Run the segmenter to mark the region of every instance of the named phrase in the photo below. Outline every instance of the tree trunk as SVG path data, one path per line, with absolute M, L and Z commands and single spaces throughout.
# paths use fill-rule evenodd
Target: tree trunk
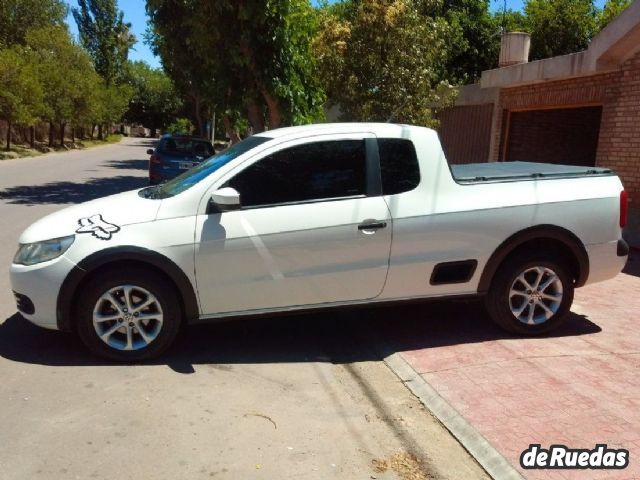
M 265 128 L 262 108 L 253 100 L 250 100 L 248 104 L 248 119 L 251 126 L 254 134 L 263 132 Z
M 231 144 L 239 143 L 240 139 L 238 133 L 233 127 L 230 120 L 229 116 L 225 114 L 224 116 L 223 114 L 223 123 L 228 136 L 230 138 Z
M 278 99 L 272 96 L 271 93 L 266 90 L 266 88 L 262 88 L 261 92 L 266 103 L 267 104 L 269 120 L 269 129 L 274 129 L 279 128 L 282 122 L 282 114 L 280 106 Z
M 53 148 L 54 144 L 54 127 L 53 122 L 50 121 L 49 124 L 49 147 L 52 148 Z
M 6 145 L 6 150 L 8 151 L 10 150 L 11 142 L 11 120 L 7 120 L 7 126 Z
M 98 129 L 98 139 L 100 140 L 104 140 L 103 133 L 103 124 L 99 124 Z
M 96 126 L 96 124 L 92 124 L 90 132 L 90 140 L 93 140 L 94 138 L 94 134 Z
M 72 144 L 75 143 L 75 126 L 72 126 L 71 129 L 71 142 Z
M 66 124 L 63 122 L 61 122 L 60 125 L 60 138 L 59 136 L 60 143 L 60 147 L 63 148 L 64 148 L 64 137 Z
M 194 107 L 194 114 L 196 122 L 196 126 L 197 130 L 199 136 L 204 138 L 205 134 L 203 128 L 204 130 L 203 122 L 201 116 L 201 101 L 198 96 L 194 95 L 193 97 Z
M 32 149 L 35 148 L 35 126 L 31 126 L 30 129 L 30 146 Z

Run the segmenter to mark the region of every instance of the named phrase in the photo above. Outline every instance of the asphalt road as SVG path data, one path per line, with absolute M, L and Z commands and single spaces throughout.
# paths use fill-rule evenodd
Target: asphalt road
M 88 355 L 73 335 L 47 331 L 31 325 L 17 315 L 8 280 L 8 270 L 20 232 L 35 220 L 64 206 L 143 186 L 146 180 L 146 151 L 151 140 L 127 139 L 116 145 L 34 158 L 0 161 L 0 307 L 0 478 L 5 479 L 140 479 L 210 479 L 293 478 L 316 479 L 420 478 L 483 479 L 487 476 L 466 452 L 420 404 L 363 340 L 362 331 L 369 328 L 365 311 L 281 317 L 188 328 L 168 355 L 151 365 L 127 366 L 111 364 Z

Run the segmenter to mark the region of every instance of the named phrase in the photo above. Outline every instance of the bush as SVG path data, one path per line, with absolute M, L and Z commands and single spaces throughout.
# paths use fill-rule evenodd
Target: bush
M 166 128 L 166 133 L 177 134 L 191 134 L 194 129 L 194 127 L 192 123 L 189 119 L 185 118 L 178 118 Z

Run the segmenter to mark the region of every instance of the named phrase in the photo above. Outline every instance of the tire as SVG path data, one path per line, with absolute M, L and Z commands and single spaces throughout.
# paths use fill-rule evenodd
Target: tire
M 486 307 L 492 319 L 502 328 L 512 333 L 531 336 L 540 335 L 558 328 L 567 318 L 573 301 L 574 293 L 574 283 L 568 266 L 550 254 L 539 253 L 534 255 L 517 255 L 507 259 L 497 272 L 485 300 Z
M 122 362 L 134 362 L 155 358 L 162 354 L 175 340 L 182 322 L 182 313 L 179 300 L 173 287 L 168 281 L 148 270 L 141 268 L 106 270 L 90 279 L 80 292 L 77 303 L 75 320 L 77 333 L 84 344 L 95 355 Z

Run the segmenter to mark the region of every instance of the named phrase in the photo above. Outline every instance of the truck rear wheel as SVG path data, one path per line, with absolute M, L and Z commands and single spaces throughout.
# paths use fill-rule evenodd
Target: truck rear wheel
M 515 256 L 505 261 L 495 276 L 485 301 L 489 314 L 498 325 L 510 332 L 523 335 L 537 335 L 546 333 L 559 327 L 567 318 L 573 301 L 574 291 L 573 279 L 569 273 L 570 269 L 562 262 L 544 254 L 530 255 Z

